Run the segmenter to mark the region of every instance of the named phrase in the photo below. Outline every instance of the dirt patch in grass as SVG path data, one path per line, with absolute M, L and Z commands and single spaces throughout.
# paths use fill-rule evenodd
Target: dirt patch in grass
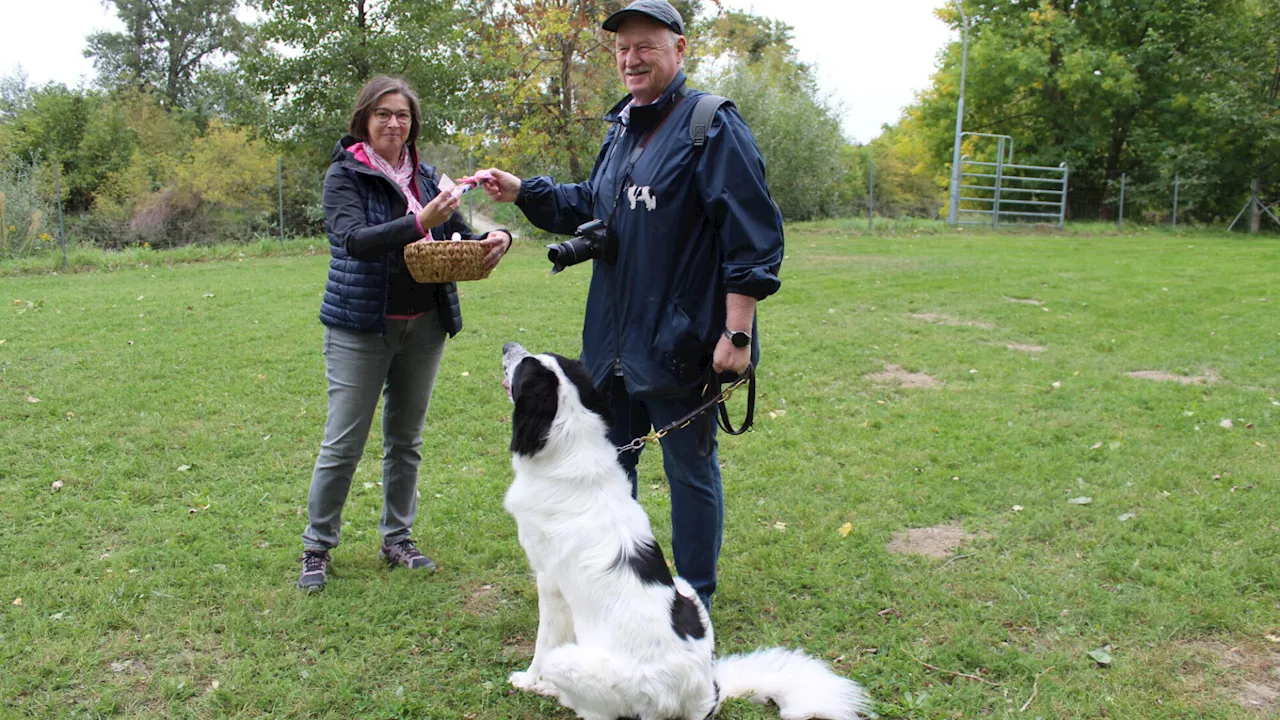
M 518 635 L 505 638 L 503 641 L 502 655 L 505 660 L 527 660 L 532 658 L 535 648 L 535 641 Z
M 1047 351 L 1048 347 L 1031 344 L 1013 343 L 1009 343 L 1005 346 L 1010 350 L 1021 352 L 1035 353 Z
M 483 584 L 475 583 L 463 589 L 470 594 L 463 604 L 463 611 L 468 614 L 474 616 L 488 615 L 495 611 L 501 600 L 501 588 L 496 584 Z
M 936 388 L 941 386 L 942 382 L 924 373 L 913 373 L 896 364 L 885 364 L 883 372 L 869 374 L 864 377 L 874 383 L 891 384 L 904 388 Z
M 1004 297 L 1006 302 L 1022 304 L 1026 304 L 1038 306 L 1042 306 L 1044 303 L 1038 300 L 1030 298 L 1024 298 Z
M 1184 385 L 1196 385 L 1213 384 L 1219 382 L 1221 378 L 1214 372 L 1210 370 L 1203 375 L 1195 375 L 1191 376 L 1174 374 L 1164 371 L 1148 370 L 1128 372 L 1131 378 L 1163 382 L 1178 382 Z
M 938 325 L 974 327 L 984 329 L 993 329 L 995 326 L 993 324 L 980 321 L 965 320 L 944 314 L 930 313 L 917 313 L 909 315 L 911 318 Z
M 1263 717 L 1280 717 L 1280 649 L 1262 648 L 1252 644 L 1229 645 L 1218 640 L 1198 640 L 1179 644 L 1191 653 L 1191 661 L 1183 664 L 1181 677 L 1199 691 L 1214 693 L 1225 693 L 1237 704 Z
M 895 533 L 887 548 L 890 553 L 904 555 L 921 555 L 938 559 L 950 557 L 962 543 L 977 538 L 979 534 L 967 533 L 959 523 L 948 523 L 942 525 L 925 528 L 915 528 Z

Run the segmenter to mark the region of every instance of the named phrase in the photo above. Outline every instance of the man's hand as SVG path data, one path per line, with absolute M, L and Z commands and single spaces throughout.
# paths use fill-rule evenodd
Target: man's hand
M 717 343 L 713 357 L 713 370 L 717 373 L 728 371 L 741 375 L 750 364 L 751 345 L 741 348 L 734 347 L 728 337 L 722 335 Z
M 459 198 L 453 196 L 449 190 L 442 190 L 437 196 L 424 205 L 418 214 L 418 220 L 422 227 L 426 231 L 443 224 L 450 218 L 459 205 Z
M 474 177 L 481 180 L 481 186 L 492 200 L 505 203 L 514 202 L 519 194 L 521 179 L 514 175 L 496 168 L 491 168 L 486 171 L 478 172 Z
M 509 248 L 512 240 L 511 236 L 504 231 L 491 231 L 482 238 L 475 241 L 486 247 L 487 251 L 484 261 L 485 268 L 494 268 Z

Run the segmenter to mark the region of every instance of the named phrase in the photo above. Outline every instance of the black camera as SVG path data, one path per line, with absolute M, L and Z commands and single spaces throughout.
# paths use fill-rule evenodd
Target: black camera
M 575 237 L 563 242 L 548 245 L 548 260 L 554 264 L 551 274 L 555 274 L 570 266 L 578 264 L 589 259 L 599 259 L 611 264 L 617 261 L 617 244 L 616 239 L 603 221 L 597 219 L 580 225 L 575 232 Z

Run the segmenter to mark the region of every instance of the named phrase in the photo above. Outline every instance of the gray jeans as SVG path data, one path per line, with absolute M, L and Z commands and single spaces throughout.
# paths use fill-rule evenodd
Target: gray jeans
M 326 550 L 338 546 L 341 532 L 341 513 L 372 424 L 380 394 L 383 398 L 383 481 L 384 504 L 379 530 L 386 545 L 409 538 L 416 511 L 418 470 L 421 460 L 422 429 L 447 336 L 435 310 L 413 320 L 388 320 L 386 336 L 325 327 L 324 348 L 328 386 L 328 408 L 323 442 L 315 465 L 308 498 L 309 523 L 302 537 L 305 549 Z

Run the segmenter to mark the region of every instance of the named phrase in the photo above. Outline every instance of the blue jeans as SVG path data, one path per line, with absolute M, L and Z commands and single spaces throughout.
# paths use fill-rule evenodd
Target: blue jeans
M 308 499 L 309 523 L 302 537 L 306 550 L 327 550 L 340 544 L 341 514 L 356 468 L 363 453 L 380 395 L 384 399 L 382 476 L 384 505 L 379 528 L 385 546 L 409 538 L 416 512 L 418 470 L 421 460 L 422 429 L 447 336 L 435 310 L 412 320 L 387 320 L 386 336 L 325 327 L 324 336 L 328 405 L 324 437 L 314 469 Z
M 699 594 L 708 609 L 717 581 L 716 569 L 722 541 L 724 521 L 724 498 L 717 452 L 715 416 L 707 415 L 687 427 L 669 434 L 661 440 L 663 463 L 671 495 L 672 555 L 677 571 Z M 697 395 L 674 397 L 633 396 L 628 394 L 621 377 L 615 377 L 604 390 L 616 420 L 609 439 L 616 445 L 621 446 L 657 427 L 662 427 L 683 417 L 703 403 Z M 637 467 L 641 450 L 620 454 L 618 459 L 631 481 L 633 499 L 637 494 Z

